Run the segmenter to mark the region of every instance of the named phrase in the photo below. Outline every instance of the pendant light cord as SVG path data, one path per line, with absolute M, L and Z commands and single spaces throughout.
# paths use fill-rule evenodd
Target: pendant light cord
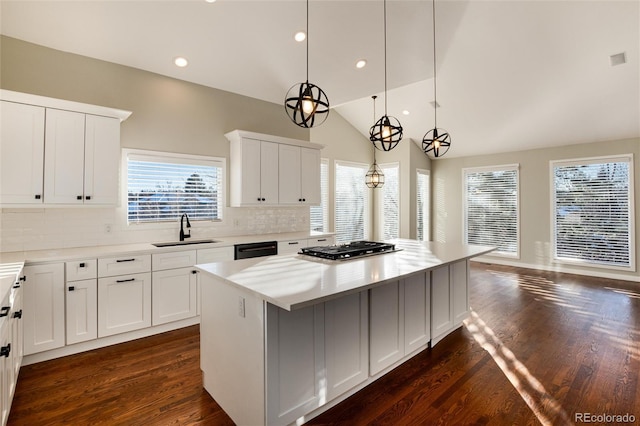
M 384 0 L 383 4 L 384 14 L 384 76 L 385 84 L 384 82 L 385 90 L 385 117 L 387 114 L 387 25 L 386 0 Z
M 374 95 L 372 96 L 373 102 L 373 118 L 374 124 L 376 121 L 376 112 L 375 103 L 377 96 L 378 95 Z M 374 165 L 376 162 L 376 148 L 374 144 L 373 146 L 374 160 Z
M 435 0 L 432 0 L 432 10 L 433 32 L 433 67 L 434 89 L 434 128 L 437 128 L 437 111 L 438 105 L 437 100 L 436 67 L 436 28 L 435 5 Z
M 309 0 L 307 0 L 306 3 L 306 57 L 306 80 L 308 83 L 309 79 L 309 29 Z

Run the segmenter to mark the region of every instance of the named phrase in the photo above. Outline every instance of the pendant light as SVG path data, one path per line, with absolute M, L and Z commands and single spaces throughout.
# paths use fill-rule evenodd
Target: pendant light
M 386 56 L 387 51 L 386 28 L 386 0 L 383 1 L 384 12 L 384 53 L 385 103 L 385 113 L 370 129 L 370 140 L 373 144 L 375 148 L 385 151 L 389 151 L 397 146 L 403 136 L 403 129 L 399 121 L 394 117 L 387 115 L 387 60 Z
M 327 96 L 321 88 L 309 82 L 309 47 L 308 49 L 309 37 L 308 31 L 309 23 L 309 0 L 306 1 L 306 57 L 307 77 L 305 83 L 299 83 L 290 88 L 285 97 L 285 109 L 288 115 L 293 122 L 300 127 L 309 128 L 323 123 L 326 119 L 329 113 L 329 102 Z
M 446 130 L 437 128 L 437 109 L 440 105 L 437 103 L 436 80 L 436 28 L 435 5 L 435 0 L 432 0 L 433 37 L 433 70 L 434 92 L 434 100 L 433 104 L 434 108 L 434 128 L 428 131 L 424 136 L 422 142 L 422 149 L 429 157 L 436 158 L 443 156 L 448 151 L 451 144 L 451 138 L 449 133 Z
M 373 150 L 374 157 L 373 164 L 369 169 L 365 176 L 365 183 L 367 187 L 372 188 L 379 188 L 384 185 L 385 177 L 383 172 L 381 168 L 377 165 L 375 156 L 376 152 L 375 146 Z M 374 95 L 372 97 L 374 106 L 373 110 L 374 112 L 373 116 L 375 121 L 375 101 L 378 96 Z

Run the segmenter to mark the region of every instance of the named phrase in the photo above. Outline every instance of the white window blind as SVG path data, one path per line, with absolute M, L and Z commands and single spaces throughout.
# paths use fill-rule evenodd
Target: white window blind
M 551 163 L 553 203 L 552 201 L 554 250 L 555 259 L 589 264 L 593 266 L 628 268 L 634 268 L 633 238 L 633 225 L 632 156 L 619 157 L 597 158 L 567 161 L 555 161 Z
M 399 168 L 398 164 L 379 165 L 385 176 L 385 182 L 383 186 L 377 190 L 381 191 L 382 195 L 380 222 L 383 240 L 399 238 L 399 230 L 400 226 L 399 217 Z
M 224 160 L 210 157 L 136 151 L 126 153 L 128 223 L 144 223 L 174 221 L 186 212 L 192 220 L 220 220 L 222 216 L 223 202 Z
M 365 176 L 369 165 L 356 163 L 352 163 L 336 162 L 335 169 L 335 230 L 337 243 L 344 243 L 352 241 L 367 239 L 369 234 L 369 190 L 365 184 Z
M 417 169 L 416 197 L 417 211 L 417 222 L 416 226 L 417 232 L 417 239 L 423 241 L 430 241 L 430 235 L 430 175 L 428 170 Z
M 319 206 L 310 206 L 310 231 L 328 232 L 328 200 L 329 196 L 328 187 L 328 169 L 329 167 L 327 159 L 321 159 L 320 172 L 321 194 L 321 202 Z
M 517 165 L 508 165 L 483 168 L 464 169 L 465 240 L 469 244 L 485 245 L 498 247 L 492 254 L 513 257 L 519 257 L 519 178 Z

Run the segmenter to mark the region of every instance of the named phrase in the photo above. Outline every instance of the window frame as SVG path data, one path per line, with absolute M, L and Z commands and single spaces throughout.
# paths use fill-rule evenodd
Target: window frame
M 171 220 L 154 222 L 130 222 L 128 210 L 128 161 L 130 155 L 145 157 L 151 159 L 166 160 L 169 162 L 173 160 L 187 164 L 206 164 L 213 163 L 214 166 L 221 168 L 219 187 L 220 187 L 219 202 L 219 217 L 214 219 L 208 219 L 190 218 L 193 227 L 198 227 L 198 224 L 202 224 L 223 223 L 227 196 L 226 189 L 227 159 L 224 157 L 217 157 L 201 155 L 176 153 L 171 152 L 151 150 L 127 148 L 123 148 L 121 155 L 121 174 L 120 172 L 121 190 L 120 205 L 123 211 L 123 219 L 125 227 L 132 227 L 150 229 L 167 229 L 175 227 L 175 221 Z
M 521 204 L 520 197 L 521 193 L 520 186 L 520 166 L 518 163 L 510 164 L 485 166 L 465 168 L 462 169 L 462 190 L 463 206 L 462 235 L 463 243 L 468 244 L 468 210 L 467 187 L 467 175 L 471 173 L 493 172 L 512 171 L 516 171 L 516 186 L 517 190 L 516 197 L 516 253 L 502 252 L 495 250 L 487 255 L 492 256 L 519 260 L 521 256 L 521 222 L 520 218 L 521 212 Z
M 368 164 L 356 162 L 339 160 L 334 160 L 334 184 L 333 188 L 334 202 L 334 227 L 335 239 L 337 244 L 343 243 L 339 238 L 337 223 L 338 222 L 337 207 L 338 209 L 337 190 L 338 182 L 337 175 L 339 166 L 348 167 L 355 167 L 363 169 L 362 180 L 362 185 L 365 189 L 364 193 L 365 199 L 364 198 L 363 227 L 364 227 L 363 234 L 363 238 L 366 240 L 370 238 L 371 234 L 371 191 L 368 191 L 365 182 L 365 175 L 369 168 Z
M 385 219 L 384 210 L 386 189 L 389 188 L 388 184 L 389 182 L 387 178 L 387 170 L 395 168 L 397 171 L 397 201 L 398 205 L 397 218 L 397 230 L 396 228 L 397 237 L 392 237 L 389 239 L 400 238 L 401 226 L 401 185 L 400 162 L 391 162 L 389 163 L 382 163 L 378 165 L 385 175 L 385 184 L 378 188 L 371 188 L 372 191 L 377 191 L 377 204 L 376 208 L 377 218 L 378 234 L 382 240 L 387 240 L 384 234 L 385 230 Z
M 321 195 L 321 201 L 319 206 L 310 206 L 310 211 L 309 226 L 311 232 L 329 232 L 329 179 L 330 170 L 329 169 L 329 158 L 321 158 L 320 175 L 321 189 L 320 193 Z M 312 228 L 311 211 L 314 207 L 320 207 L 322 211 L 322 231 L 317 231 Z M 323 177 L 323 167 L 325 168 L 326 173 Z
M 632 272 L 636 272 L 635 211 L 635 190 L 634 185 L 635 179 L 633 154 L 620 154 L 614 155 L 555 160 L 549 160 L 550 209 L 550 243 L 551 241 L 550 254 L 551 259 L 555 264 L 566 265 L 579 266 L 602 269 Z M 607 163 L 614 162 L 624 162 L 628 162 L 629 172 L 628 190 L 629 194 L 628 202 L 629 206 L 628 216 L 629 218 L 629 266 L 625 266 L 601 263 L 590 262 L 583 260 L 558 257 L 557 252 L 556 229 L 556 204 L 555 175 L 554 171 L 557 165 L 572 166 Z

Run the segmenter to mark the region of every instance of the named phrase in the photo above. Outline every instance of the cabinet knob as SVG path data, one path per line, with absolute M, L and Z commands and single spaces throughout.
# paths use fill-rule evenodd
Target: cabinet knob
M 77 198 L 77 200 L 82 200 L 83 199 L 82 195 L 78 195 Z
M 196 270 L 192 270 L 191 273 L 193 274 L 197 274 L 198 271 Z
M 20 319 L 21 317 L 22 319 L 22 309 L 14 313 L 14 318 Z
M 306 202 L 306 199 L 304 198 L 301 200 L 304 202 Z
M 11 349 L 11 347 L 10 343 L 6 345 L 8 346 L 4 346 L 0 348 L 0 356 L 8 357 L 10 353 Z
M 85 268 L 86 266 L 85 262 L 81 262 L 79 265 L 80 268 Z
M 90 196 L 85 196 L 85 200 L 91 200 L 91 196 L 89 195 Z
M 267 199 L 263 198 L 262 197 L 261 201 L 265 201 Z
M 40 194 L 36 194 L 35 197 L 35 199 L 39 199 L 37 200 L 41 199 L 41 195 Z
M 73 286 L 69 286 L 68 289 L 68 291 L 75 291 L 75 287 Z

